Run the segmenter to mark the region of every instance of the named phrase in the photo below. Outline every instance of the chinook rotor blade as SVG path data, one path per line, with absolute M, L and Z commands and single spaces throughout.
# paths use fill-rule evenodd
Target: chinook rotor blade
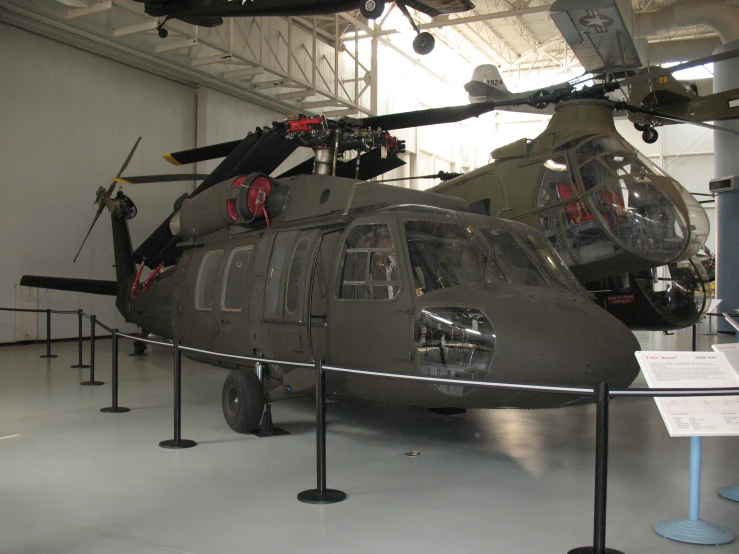
M 716 130 L 739 136 L 739 132 L 732 129 L 689 119 L 644 108 L 620 102 L 619 102 L 614 105 L 617 110 L 621 109 L 637 113 L 641 113 L 659 118 L 676 122 L 690 124 L 713 130 Z
M 105 207 L 104 198 L 110 196 L 115 188 L 119 181 L 120 177 L 127 168 L 142 138 L 143 137 L 139 136 L 120 169 L 105 193 L 105 196 L 99 194 L 97 199 L 98 203 L 98 208 L 91 225 L 86 234 L 73 261 L 74 264 L 78 258 L 85 243 Z
M 243 139 L 205 146 L 162 155 L 170 163 L 177 166 L 226 157 L 238 146 L 242 143 Z

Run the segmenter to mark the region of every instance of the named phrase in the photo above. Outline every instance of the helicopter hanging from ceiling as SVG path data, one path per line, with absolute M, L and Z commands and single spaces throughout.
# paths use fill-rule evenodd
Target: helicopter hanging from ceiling
M 225 18 L 234 17 L 293 16 L 330 14 L 358 10 L 367 20 L 373 20 L 382 16 L 386 6 L 386 0 L 271 0 L 267 2 L 257 2 L 242 0 L 135 0 L 144 4 L 146 14 L 159 18 L 157 29 L 160 38 L 166 38 L 169 34 L 165 24 L 172 19 L 177 19 L 189 24 L 205 27 L 215 27 L 223 24 Z M 393 0 L 395 4 L 409 22 L 416 33 L 412 48 L 417 54 L 425 55 L 431 52 L 436 44 L 432 33 L 421 31 L 408 10 L 409 7 L 421 13 L 434 17 L 444 14 L 457 13 L 472 10 L 475 6 L 468 0 Z

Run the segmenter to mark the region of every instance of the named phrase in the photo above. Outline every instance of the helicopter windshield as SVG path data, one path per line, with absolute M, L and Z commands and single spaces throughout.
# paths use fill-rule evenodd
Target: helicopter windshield
M 690 252 L 699 248 L 708 231 L 708 222 L 698 203 L 675 181 L 621 138 L 609 135 L 588 138 L 567 155 L 560 155 L 544 164 L 537 204 L 541 208 L 552 206 L 550 210 L 539 214 L 540 226 L 560 254 L 567 263 L 585 264 L 610 257 L 624 251 L 655 262 L 666 263 L 685 253 L 687 245 Z M 687 221 L 675 204 L 664 192 L 664 182 L 668 178 L 680 192 L 687 207 L 691 221 Z M 564 160 L 569 160 L 572 165 L 568 166 Z
M 580 287 L 563 262 L 543 237 L 500 229 L 484 228 L 464 224 L 427 220 L 409 219 L 404 222 L 416 291 L 418 295 L 449 287 L 487 283 L 509 284 L 563 288 L 581 291 Z

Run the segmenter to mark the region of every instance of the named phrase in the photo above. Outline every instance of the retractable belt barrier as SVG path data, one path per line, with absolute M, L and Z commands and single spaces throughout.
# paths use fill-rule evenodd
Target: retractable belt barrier
M 572 394 L 594 397 L 596 405 L 596 436 L 593 546 L 578 547 L 571 550 L 567 554 L 621 554 L 620 552 L 606 547 L 606 515 L 609 409 L 609 402 L 612 397 L 674 397 L 739 395 L 739 388 L 693 389 L 655 389 L 635 388 L 610 390 L 607 383 L 598 383 L 594 388 L 484 382 L 387 373 L 325 365 L 323 360 L 307 363 L 221 353 L 181 345 L 179 341 L 159 341 L 122 333 L 99 322 L 95 315 L 87 315 L 82 310 L 63 311 L 0 308 L 0 311 L 9 311 L 47 313 L 47 354 L 41 357 L 51 357 L 50 342 L 51 314 L 77 314 L 79 318 L 79 364 L 71 367 L 88 367 L 82 365 L 82 316 L 90 319 L 90 380 L 81 385 L 104 384 L 94 380 L 95 330 L 98 325 L 112 334 L 112 405 L 100 411 L 108 413 L 124 413 L 131 409 L 118 406 L 118 342 L 121 337 L 148 344 L 170 347 L 174 349 L 174 439 L 160 442 L 161 447 L 171 449 L 189 448 L 195 446 L 197 442 L 181 438 L 181 359 L 183 351 L 255 363 L 273 363 L 283 365 L 314 368 L 316 373 L 316 469 L 317 483 L 316 488 L 303 491 L 296 496 L 302 502 L 317 504 L 327 504 L 339 502 L 345 499 L 346 495 L 343 491 L 327 488 L 325 414 L 326 399 L 325 374 L 331 372 L 411 382 L 460 385 L 481 388 L 522 391 L 553 394 Z M 695 328 L 693 328 L 693 338 L 695 350 Z

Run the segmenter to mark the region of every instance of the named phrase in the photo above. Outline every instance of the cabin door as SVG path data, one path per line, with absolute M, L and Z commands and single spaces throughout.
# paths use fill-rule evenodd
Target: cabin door
M 379 364 L 391 370 L 393 365 L 407 362 L 409 357 L 412 301 L 411 286 L 404 270 L 405 249 L 401 243 L 401 234 L 397 224 L 397 219 L 391 216 L 376 216 L 356 220 L 342 234 L 337 248 L 338 258 L 335 264 L 333 289 L 329 293 L 330 300 L 328 318 L 330 357 L 332 364 L 359 368 L 364 367 L 375 367 Z
M 266 325 L 271 349 L 276 358 L 291 361 L 308 361 L 310 354 L 308 339 L 308 317 L 307 302 L 312 258 L 319 232 L 316 228 L 312 230 L 279 232 L 275 240 L 267 275 L 264 299 L 263 318 Z

